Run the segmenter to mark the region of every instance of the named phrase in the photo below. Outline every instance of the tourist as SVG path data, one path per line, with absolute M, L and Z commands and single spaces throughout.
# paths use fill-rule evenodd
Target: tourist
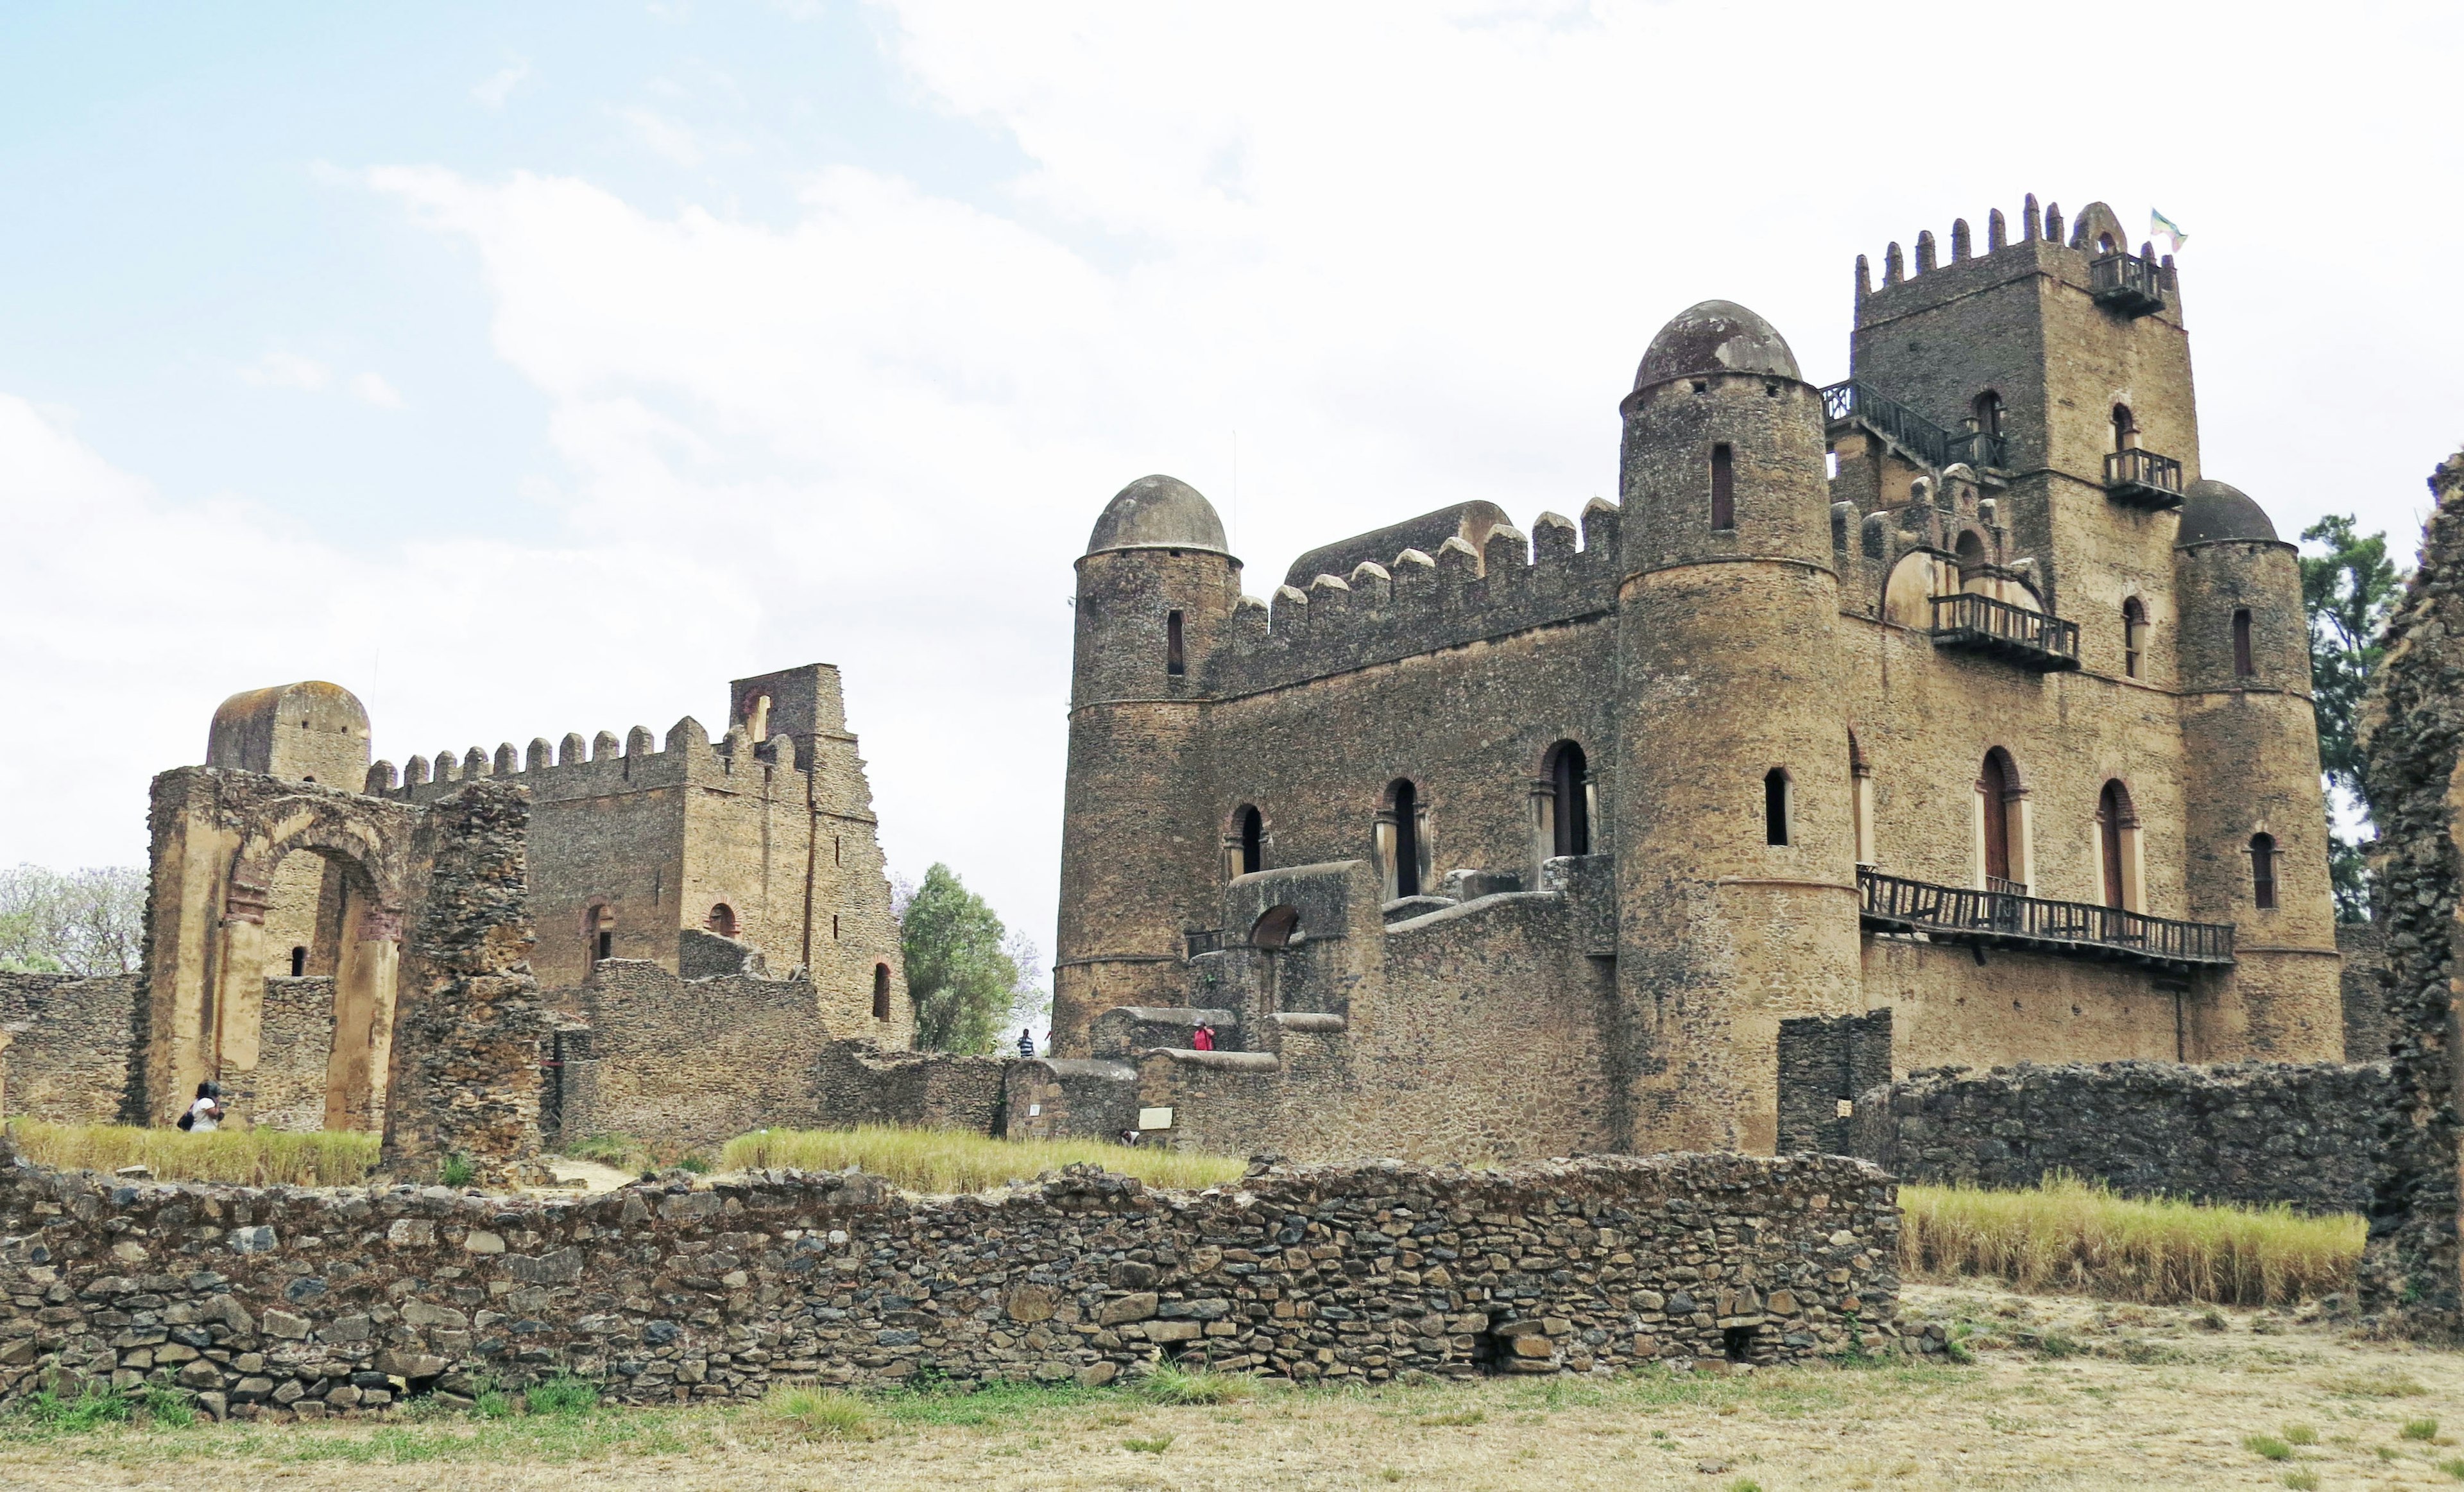
M 1125 1147 L 1130 1147 L 1133 1148 L 1139 1145 L 1141 1140 L 1141 1131 L 1136 1129 L 1133 1128 L 1120 1131 L 1118 1143 Z
M 1192 1039 L 1192 1048 L 1199 1051 L 1212 1051 L 1216 1049 L 1216 1040 L 1210 1026 L 1200 1022 L 1194 1029 Z
M 193 1132 L 212 1132 L 218 1130 L 220 1121 L 226 1113 L 219 1102 L 220 1086 L 209 1080 L 198 1084 L 195 1100 L 178 1123 L 178 1128 Z
M 1019 1054 L 1022 1059 L 1033 1059 L 1036 1055 L 1036 1046 L 1030 1030 L 1023 1027 L 1017 1042 Z

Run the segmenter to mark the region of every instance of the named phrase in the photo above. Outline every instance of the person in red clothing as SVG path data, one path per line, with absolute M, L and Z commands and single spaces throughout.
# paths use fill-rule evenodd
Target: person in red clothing
M 1216 1041 L 1210 1025 L 1199 1024 L 1193 1030 L 1192 1048 L 1200 1051 L 1212 1051 L 1216 1049 Z

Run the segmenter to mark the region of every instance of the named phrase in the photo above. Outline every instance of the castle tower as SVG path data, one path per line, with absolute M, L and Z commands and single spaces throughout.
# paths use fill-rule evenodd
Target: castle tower
M 1626 1115 L 1632 1149 L 1772 1149 L 1776 1137 L 1777 1028 L 1781 1020 L 1861 1010 L 1850 746 L 1837 692 L 1838 599 L 1829 519 L 1823 406 L 1779 334 L 1750 310 L 1709 300 L 1673 318 L 1653 340 L 1624 404 L 1616 817 L 1620 1028 Z
M 2241 492 L 2221 482 L 2191 483 L 2181 514 L 2176 551 L 2176 646 L 2184 751 L 2188 918 L 2235 925 L 2234 966 L 2198 987 L 2187 1006 L 2182 1054 L 2191 1062 L 2240 1058 L 2300 1062 L 2336 1060 L 2343 1055 L 2339 971 L 2326 839 L 2327 822 L 2313 710 L 2306 616 L 2295 546 L 2279 540 L 2264 510 Z
M 370 725 L 364 707 L 348 690 L 319 680 L 242 691 L 225 700 L 211 718 L 206 766 L 237 769 L 296 780 L 317 781 L 348 792 L 361 791 L 371 760 Z
M 1221 837 L 1203 766 L 1204 663 L 1224 636 L 1240 589 L 1241 563 L 1229 554 L 1220 517 L 1199 492 L 1170 476 L 1152 475 L 1128 485 L 1107 506 L 1079 562 L 1060 911 L 1055 949 L 1051 1050 L 1062 1057 L 1086 1055 L 1088 1021 L 1116 1005 L 1176 1005 L 1182 1002 L 1182 930 L 1211 927 L 1220 915 Z

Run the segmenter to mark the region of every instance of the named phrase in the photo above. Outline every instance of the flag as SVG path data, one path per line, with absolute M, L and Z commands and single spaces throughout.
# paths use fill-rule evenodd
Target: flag
M 2164 237 L 2169 241 L 2170 251 L 2177 253 L 2189 236 L 2171 220 L 2159 211 L 2150 208 L 2150 237 Z

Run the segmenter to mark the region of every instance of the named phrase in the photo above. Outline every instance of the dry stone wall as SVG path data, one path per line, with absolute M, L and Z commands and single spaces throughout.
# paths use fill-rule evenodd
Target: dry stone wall
M 2379 1117 L 2392 1091 L 2385 1064 L 2236 1064 L 2207 1067 L 2135 1062 L 1922 1071 L 1857 1101 L 1850 1147 L 1911 1183 L 2028 1188 L 2056 1170 L 2101 1181 L 2125 1194 L 2255 1204 L 2284 1202 L 2308 1213 L 2363 1212 L 2368 1204 Z
M 0 1155 L 0 1404 L 43 1387 L 157 1385 L 194 1393 L 209 1413 L 283 1419 L 362 1414 L 408 1394 L 470 1395 L 488 1378 L 513 1386 L 561 1371 L 595 1379 L 620 1401 L 654 1403 L 754 1398 L 778 1380 L 891 1383 L 917 1375 L 1102 1383 L 1173 1358 L 1301 1379 L 1378 1382 L 1408 1372 L 1578 1371 L 1692 1359 L 1800 1360 L 1889 1345 L 1897 1312 L 1895 1185 L 1874 1167 L 1847 1159 L 1701 1154 L 1594 1158 L 1493 1173 L 1373 1165 L 1256 1168 L 1237 1185 L 1194 1194 L 1151 1192 L 1134 1180 L 1078 1167 L 1003 1195 L 918 1199 L 860 1174 L 763 1174 L 717 1187 L 648 1183 L 593 1198 L 546 1200 L 412 1188 L 319 1191 L 143 1184 L 44 1170 Z
M 70 975 L 0 972 L 0 1034 L 7 1038 L 0 1049 L 0 1107 L 9 1117 L 29 1117 L 55 1123 L 107 1123 L 119 1117 L 127 1089 L 142 976 L 130 975 L 87 978 Z

